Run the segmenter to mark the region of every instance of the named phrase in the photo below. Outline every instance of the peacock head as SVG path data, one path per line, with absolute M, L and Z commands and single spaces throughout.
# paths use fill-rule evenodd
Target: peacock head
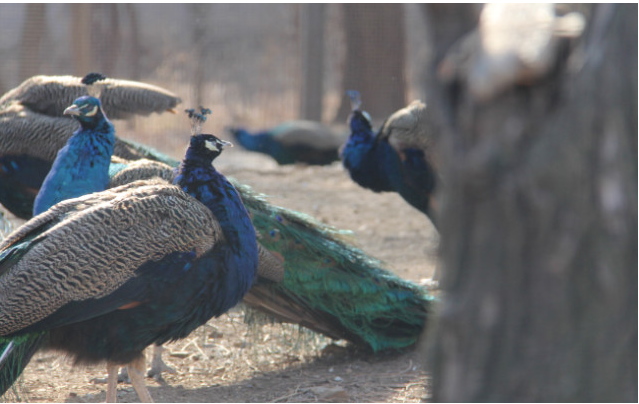
M 101 121 L 105 119 L 99 99 L 91 96 L 83 96 L 76 99 L 73 104 L 64 110 L 63 115 L 69 115 L 79 121 L 82 127 L 93 128 Z
M 352 132 L 368 131 L 372 130 L 371 118 L 367 112 L 360 109 L 362 103 L 360 93 L 356 90 L 346 90 L 346 95 L 350 98 L 352 111 L 348 119 L 348 123 L 350 127 Z
M 190 143 L 186 154 L 188 158 L 196 158 L 200 160 L 204 160 L 211 163 L 215 158 L 219 156 L 224 148 L 232 145 L 232 143 L 221 139 L 211 134 L 198 134 L 191 137 Z

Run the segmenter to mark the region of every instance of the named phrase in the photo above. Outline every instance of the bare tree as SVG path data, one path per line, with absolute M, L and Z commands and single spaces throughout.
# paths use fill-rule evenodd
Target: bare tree
M 375 118 L 382 119 L 394 111 L 406 105 L 405 38 L 403 4 L 344 4 L 344 21 L 346 36 L 346 55 L 343 90 L 354 89 L 360 91 L 366 110 Z M 350 103 L 344 96 L 336 118 L 337 121 L 344 121 L 350 110 Z
M 444 269 L 442 283 L 445 293 L 430 340 L 429 361 L 433 371 L 433 400 L 466 402 L 553 401 L 637 401 L 637 5 L 604 5 L 595 5 L 584 35 L 575 42 L 561 41 L 555 51 L 556 61 L 545 75 L 527 83 L 519 82 L 481 99 L 473 90 L 473 77 L 479 58 L 456 58 L 462 65 L 454 78 L 444 84 L 438 94 L 448 129 L 443 140 L 445 186 L 442 197 L 440 223 Z
M 23 25 L 22 38 L 20 49 L 20 76 L 21 80 L 37 74 L 41 71 L 41 48 L 46 35 L 47 29 L 46 10 L 48 5 L 40 3 L 27 3 L 25 17 Z

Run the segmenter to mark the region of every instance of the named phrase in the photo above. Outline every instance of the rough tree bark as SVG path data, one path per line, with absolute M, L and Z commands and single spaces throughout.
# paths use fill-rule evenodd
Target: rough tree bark
M 405 55 L 404 9 L 402 4 L 344 4 L 344 21 L 346 36 L 346 55 L 344 75 L 342 85 L 344 90 L 354 89 L 361 92 L 364 109 L 368 111 L 374 119 L 382 120 L 396 110 L 405 106 L 406 100 Z M 350 101 L 344 96 L 335 120 L 343 123 L 350 112 Z
M 478 103 L 461 81 L 440 88 L 438 98 L 444 107 L 447 129 L 442 145 L 445 185 L 441 199 L 442 283 L 444 295 L 435 327 L 431 330 L 428 362 L 433 372 L 433 401 L 478 402 L 543 401 L 637 401 L 637 5 L 595 5 L 584 35 L 572 46 L 564 46 L 565 53 L 548 77 L 529 86 L 515 86 L 488 102 Z

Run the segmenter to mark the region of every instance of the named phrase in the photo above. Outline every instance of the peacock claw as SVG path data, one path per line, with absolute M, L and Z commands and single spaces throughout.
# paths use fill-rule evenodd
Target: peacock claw
M 160 382 L 164 381 L 162 376 L 162 372 L 167 372 L 173 374 L 177 373 L 175 369 L 169 366 L 163 361 L 162 357 L 162 353 L 165 349 L 161 346 L 157 345 L 153 347 L 153 353 L 151 362 L 151 366 L 147 374 L 148 377 L 153 377 L 156 381 Z

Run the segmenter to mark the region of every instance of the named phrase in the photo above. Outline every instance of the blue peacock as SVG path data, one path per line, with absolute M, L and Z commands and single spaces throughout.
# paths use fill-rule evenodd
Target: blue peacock
M 361 103 L 360 93 L 351 90 L 346 93 L 351 98 L 352 111 L 349 117 L 350 135 L 340 154 L 344 166 L 356 183 L 375 192 L 396 192 L 411 205 L 429 217 L 435 226 L 436 220 L 434 213 L 433 194 L 439 181 L 430 150 L 429 139 L 425 129 L 429 127 L 425 117 L 426 105 L 420 102 L 415 102 L 403 109 L 398 111 L 386 120 L 377 134 L 373 130 L 370 116 L 360 109 Z
M 34 201 L 34 215 L 40 214 L 59 202 L 71 198 L 105 190 L 108 186 L 110 179 L 109 174 L 110 158 L 113 153 L 115 141 L 115 133 L 114 128 L 103 112 L 100 101 L 96 98 L 91 96 L 84 96 L 79 98 L 70 106 L 64 110 L 64 114 L 73 116 L 81 125 L 63 148 L 59 152 Z M 107 158 L 94 158 L 97 156 L 104 156 Z
M 239 144 L 249 151 L 259 152 L 270 156 L 281 165 L 300 163 L 312 165 L 326 165 L 339 160 L 338 149 L 342 140 L 328 127 L 318 122 L 301 120 L 284 122 L 272 128 L 254 133 L 252 133 L 241 127 L 227 128 Z
M 144 384 L 142 351 L 149 345 L 182 338 L 214 316 L 219 316 L 239 302 L 252 285 L 257 273 L 258 253 L 255 229 L 236 189 L 211 164 L 228 143 L 212 135 L 195 135 L 191 140 L 173 185 L 160 181 L 143 181 L 65 201 L 36 216 L 14 232 L 0 246 L 0 298 L 3 310 L 0 314 L 0 393 L 9 388 L 37 347 L 42 346 L 65 351 L 74 356 L 77 364 L 107 361 L 108 374 L 107 401 L 115 399 L 117 365 L 127 364 L 132 383 L 142 401 L 151 401 Z
M 64 110 L 64 114 L 71 116 L 80 123 L 80 127 L 58 153 L 50 171 L 44 181 L 34 203 L 34 216 L 42 213 L 57 203 L 75 197 L 104 190 L 112 186 L 110 173 L 114 175 L 116 181 L 127 183 L 132 181 L 122 181 L 126 174 L 121 171 L 140 171 L 140 165 L 129 166 L 117 162 L 110 164 L 115 142 L 114 127 L 104 114 L 99 99 L 91 96 L 83 96 L 75 100 L 74 104 Z M 261 280 L 276 279 L 282 276 L 277 274 L 280 263 L 261 248 L 260 253 Z M 161 360 L 161 347 L 155 346 L 150 375 L 160 377 L 163 370 L 174 371 Z M 96 73 L 91 73 L 81 81 L 88 86 L 93 86 L 106 78 Z M 89 92 L 99 95 L 100 88 L 90 88 Z M 194 121 L 205 119 L 203 114 L 197 114 Z M 173 175 L 164 175 L 164 180 L 173 181 Z M 193 117 L 192 109 L 189 115 Z M 137 178 L 141 177 L 139 172 Z
M 270 313 L 279 320 L 299 324 L 335 338 L 345 338 L 375 351 L 410 346 L 416 342 L 425 324 L 431 298 L 420 288 L 384 270 L 382 264 L 346 242 L 342 232 L 318 222 L 306 215 L 269 204 L 263 196 L 230 179 L 238 190 L 258 232 L 259 242 L 274 255 L 282 259 L 285 271 L 283 282 L 258 282 L 245 297 L 245 302 L 263 312 Z M 122 140 L 116 137 L 112 162 L 110 187 L 156 176 L 171 181 L 176 161 L 147 147 Z M 57 144 L 43 133 L 44 141 L 30 144 L 32 148 L 46 148 L 48 144 Z M 18 189 L 19 197 L 28 202 L 31 194 Z M 7 152 L 8 146 L 0 138 L 0 156 Z M 118 148 L 119 143 L 127 146 Z
M 76 99 L 93 91 L 99 91 L 102 107 L 110 119 L 127 119 L 134 116 L 147 115 L 154 113 L 170 112 L 175 113 L 175 107 L 182 101 L 176 95 L 162 88 L 139 82 L 107 78 L 98 74 L 90 74 L 83 78 L 70 76 L 33 76 L 0 97 L 0 136 L 2 147 L 0 154 L 0 201 L 7 209 L 20 218 L 27 219 L 31 217 L 33 210 L 33 201 L 57 154 L 78 126 L 78 122 L 69 115 L 64 115 L 64 110 Z M 117 155 L 128 159 L 137 158 L 145 152 L 135 144 L 117 139 L 113 149 Z

